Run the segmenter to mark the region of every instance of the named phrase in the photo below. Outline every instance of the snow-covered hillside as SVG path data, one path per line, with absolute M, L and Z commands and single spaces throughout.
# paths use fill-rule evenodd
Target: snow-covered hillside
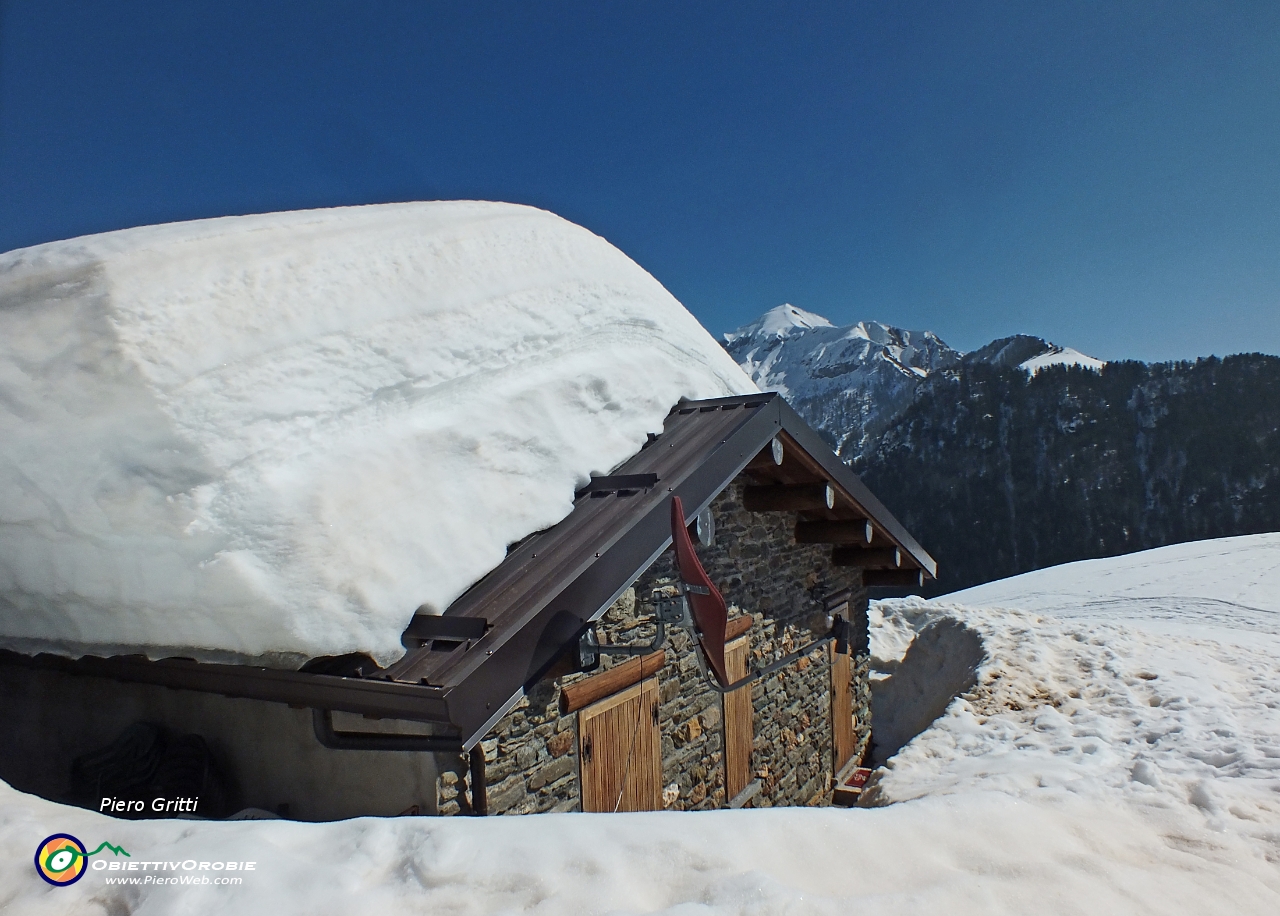
M 756 390 L 723 350 L 657 281 L 602 238 L 551 214 L 527 207 L 479 202 L 436 202 L 261 215 L 140 228 L 23 249 L 0 256 L 0 645 L 25 651 L 129 652 L 288 663 L 315 656 L 366 650 L 385 662 L 402 653 L 399 636 L 419 604 L 438 612 L 504 557 L 507 545 L 566 516 L 576 487 L 634 453 L 680 397 L 713 397 Z
M 826 433 L 840 455 L 851 461 L 861 456 L 910 403 L 920 382 L 936 372 L 954 367 L 963 362 L 1020 367 L 1032 375 L 1051 365 L 1077 365 L 1098 371 L 1104 362 L 1027 334 L 1001 339 L 967 355 L 950 347 L 932 332 L 907 330 L 871 321 L 836 328 L 828 319 L 786 303 L 770 310 L 755 321 L 724 335 L 726 350 L 762 389 L 780 391 L 812 425 Z
M 1125 805 L 1146 816 L 1166 820 L 1174 847 L 1218 852 L 1240 840 L 1264 861 L 1280 865 L 1280 549 L 1280 533 L 1181 544 L 1115 558 L 1077 562 L 979 586 L 928 602 L 912 599 L 884 602 L 876 610 L 875 663 L 888 678 L 877 685 L 877 741 L 909 740 L 928 719 L 928 728 L 894 758 L 877 791 L 890 800 L 997 789 L 1022 798 L 1091 797 Z M 929 694 L 942 673 L 954 674 L 958 661 L 973 663 L 961 697 L 936 721 L 927 713 Z
M 1073 348 L 1050 345 L 1050 349 L 1021 363 L 1020 367 L 1033 374 L 1050 366 L 1060 365 L 1077 366 L 1095 371 L 1099 371 L 1106 362 L 1077 351 Z
M 1280 911 L 1280 594 L 1280 533 L 1195 544 L 1045 570 L 936 601 L 898 600 L 873 607 L 879 736 L 893 730 L 909 742 L 879 773 L 873 797 L 882 807 L 621 815 L 539 815 L 519 819 L 363 820 L 317 825 L 273 821 L 221 823 L 120 821 L 34 799 L 0 786 L 0 907 L 25 914 L 335 912 L 356 908 L 411 913 L 579 913 L 758 914 L 808 913 L 1097 914 L 1270 914 Z M 107 875 L 144 878 L 148 872 L 92 871 L 72 888 L 52 888 L 37 879 L 31 858 L 37 843 L 54 832 L 69 832 L 94 846 L 105 839 L 127 848 L 133 861 L 235 859 L 257 861 L 238 886 L 108 886 Z
M 1280 631 L 1280 534 L 1264 534 L 1177 544 L 1130 555 L 1083 561 L 1035 571 L 947 595 L 947 601 L 968 605 L 1011 607 L 1063 617 L 1108 621 L 1113 612 L 1124 620 L 1141 620 L 1144 627 L 1180 635 L 1206 635 L 1256 646 L 1268 646 Z M 1280 660 L 1280 643 L 1275 643 L 1275 654 Z
M 1033 375 L 1050 366 L 1061 365 L 1077 366 L 1099 372 L 1105 363 L 1101 360 L 1084 354 L 1072 348 L 1060 346 L 1030 335 L 1016 335 L 994 341 L 979 349 L 964 356 L 965 362 L 980 363 L 1011 367 L 1016 366 Z

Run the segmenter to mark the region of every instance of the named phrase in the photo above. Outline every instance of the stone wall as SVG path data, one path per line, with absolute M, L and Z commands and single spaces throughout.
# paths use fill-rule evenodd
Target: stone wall
M 576 715 L 561 716 L 559 712 L 560 687 L 585 675 L 575 675 L 560 682 L 544 681 L 528 692 L 481 743 L 486 762 L 487 802 L 489 814 L 517 814 L 580 810 L 576 748 Z M 437 789 L 437 809 L 441 815 L 472 813 L 470 793 L 466 784 L 469 762 L 464 756 L 437 754 L 441 773 Z
M 827 632 L 824 600 L 835 593 L 851 591 L 850 606 L 864 649 L 853 661 L 853 704 L 860 757 L 870 740 L 870 699 L 866 651 L 866 593 L 858 571 L 831 568 L 828 547 L 793 543 L 793 513 L 750 513 L 741 506 L 741 483 L 734 483 L 711 504 L 717 530 L 712 547 L 698 547 L 701 561 L 731 607 L 731 616 L 749 612 L 755 622 L 749 636 L 751 665 L 761 667 Z M 755 744 L 751 770 L 760 787 L 750 803 L 758 806 L 816 804 L 828 801 L 832 762 L 829 653 L 825 647 L 752 686 Z M 578 810 L 576 715 L 558 715 L 560 688 L 587 675 L 574 675 L 540 684 L 508 714 L 482 743 L 487 763 L 488 801 L 490 814 Z M 704 683 L 688 633 L 670 629 L 666 664 L 659 674 L 665 807 L 679 811 L 724 807 L 722 696 Z M 654 614 L 653 593 L 676 582 L 669 553 L 660 558 L 602 618 L 599 631 L 602 642 L 637 643 L 651 640 L 654 628 L 641 620 Z M 441 755 L 437 805 L 441 813 L 464 813 L 471 810 L 465 784 L 466 761 Z M 623 662 L 605 657 L 601 667 Z
M 711 504 L 716 528 L 713 546 L 698 548 L 700 560 L 730 606 L 730 614 L 749 613 L 755 622 L 748 636 L 752 667 L 761 667 L 819 637 L 827 631 L 824 598 L 850 590 L 852 606 L 866 623 L 866 596 L 859 571 L 831 567 L 829 546 L 795 544 L 793 512 L 752 513 L 741 507 L 742 482 L 734 482 Z M 821 803 L 828 792 L 832 757 L 830 718 L 830 665 L 825 648 L 752 685 L 755 739 L 751 771 L 761 788 L 750 804 L 758 806 Z M 676 664 L 664 669 L 663 703 L 664 773 L 681 790 L 669 807 L 680 809 L 720 807 L 728 800 L 723 797 L 722 735 L 719 694 L 706 686 L 698 670 L 695 651 L 681 632 L 682 642 L 671 641 Z M 651 592 L 675 581 L 673 562 L 667 553 L 636 582 L 637 615 L 652 615 Z M 869 741 L 869 691 L 855 683 L 855 711 Z M 681 745 L 680 738 L 700 729 L 704 737 Z M 866 661 L 859 667 L 865 680 Z

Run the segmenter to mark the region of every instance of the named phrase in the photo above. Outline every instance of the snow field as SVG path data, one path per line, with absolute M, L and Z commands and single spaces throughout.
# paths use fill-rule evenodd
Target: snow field
M 988 658 L 978 671 L 978 682 L 948 707 L 946 714 L 891 760 L 876 790 L 885 801 L 994 789 L 1016 797 L 1045 798 L 1077 796 L 1107 799 L 1144 813 L 1176 813 L 1184 824 L 1167 838 L 1173 843 L 1213 849 L 1230 833 L 1249 843 L 1260 861 L 1280 863 L 1280 672 L 1270 651 L 1196 638 L 1174 639 L 1127 624 L 1078 619 L 1060 620 L 1030 612 L 969 609 L 959 605 L 931 604 L 928 612 L 949 623 L 958 619 L 981 634 Z M 892 603 L 879 612 L 894 615 Z
M 873 808 L 787 809 L 621 815 L 542 815 L 523 818 L 355 820 L 341 823 L 119 821 L 23 795 L 0 785 L 0 907 L 26 913 L 311 913 L 371 909 L 401 913 L 825 914 L 874 913 L 1269 914 L 1280 911 L 1280 674 L 1265 623 L 1278 600 L 1270 577 L 1280 565 L 1280 534 L 1189 545 L 1043 571 L 930 602 L 911 599 L 876 603 L 872 612 L 877 695 L 898 689 L 900 733 L 911 740 L 878 775 Z M 123 844 L 135 857 L 255 859 L 259 869 L 237 887 L 108 887 L 91 875 L 69 889 L 50 888 L 36 877 L 29 858 L 36 842 L 57 831 Z M 1235 623 L 1225 614 L 1206 624 L 1200 610 L 1213 592 L 1252 611 Z M 911 737 L 929 704 L 940 705 L 941 716 Z M 1061 603 L 1068 582 L 1076 603 L 1052 613 L 1035 606 Z M 1004 605 L 985 602 L 981 589 L 999 594 Z
M 1041 570 L 978 586 L 947 597 L 949 601 L 973 606 L 1004 607 L 1046 612 L 1055 617 L 1075 617 L 1093 620 L 1140 621 L 1145 630 L 1179 636 L 1200 636 L 1252 647 L 1269 646 L 1280 655 L 1280 532 L 1178 544 L 1131 555 L 1084 561 Z
M 47 804 L 8 791 L 0 824 L 0 905 L 25 914 L 132 913 L 326 913 L 368 907 L 375 911 L 430 914 L 583 913 L 746 914 L 885 912 L 1013 913 L 1270 912 L 1278 896 L 1274 879 L 1237 837 L 1224 837 L 1211 847 L 1171 845 L 1162 831 L 1179 831 L 1181 825 L 1088 798 L 1064 797 L 1028 802 L 997 791 L 924 799 L 877 810 L 791 809 L 636 815 L 546 815 L 515 819 L 431 821 L 416 819 L 362 820 L 316 825 L 272 821 L 208 823 L 112 821 L 88 811 L 47 811 Z M 235 887 L 109 887 L 97 871 L 65 890 L 42 885 L 30 863 L 31 851 L 50 823 L 96 845 L 101 836 L 125 847 L 135 861 L 231 859 L 258 863 Z

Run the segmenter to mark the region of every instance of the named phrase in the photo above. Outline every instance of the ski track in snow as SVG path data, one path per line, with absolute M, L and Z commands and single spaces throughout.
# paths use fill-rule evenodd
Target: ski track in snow
M 901 599 L 872 606 L 877 696 L 898 683 L 900 725 L 932 703 L 942 712 L 878 772 L 868 800 L 879 807 L 473 819 L 362 819 L 339 823 L 119 821 L 0 788 L 0 908 L 17 913 L 329 913 L 353 909 L 432 914 L 540 913 L 794 914 L 901 913 L 1280 913 L 1280 669 L 1275 658 L 1280 534 L 1196 544 L 1048 570 L 933 601 Z M 137 860 L 224 857 L 259 861 L 240 887 L 107 887 L 97 872 L 68 889 L 49 888 L 35 876 L 30 856 L 40 838 L 59 831 L 125 845 Z M 938 689 L 971 661 L 971 682 L 954 700 Z M 1062 607 L 1067 586 L 1086 601 Z

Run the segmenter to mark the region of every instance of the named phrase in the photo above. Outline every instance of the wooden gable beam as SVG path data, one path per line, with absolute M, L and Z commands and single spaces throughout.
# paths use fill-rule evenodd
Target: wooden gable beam
M 794 537 L 797 543 L 806 544 L 867 545 L 871 544 L 874 536 L 874 526 L 868 518 L 859 520 L 837 521 L 820 520 L 816 521 L 799 520 L 795 527 Z
M 833 549 L 831 561 L 833 566 L 842 567 L 860 567 L 866 570 L 889 569 L 899 569 L 902 564 L 902 554 L 900 548 L 894 546 L 869 548 L 855 547 L 837 547 Z

